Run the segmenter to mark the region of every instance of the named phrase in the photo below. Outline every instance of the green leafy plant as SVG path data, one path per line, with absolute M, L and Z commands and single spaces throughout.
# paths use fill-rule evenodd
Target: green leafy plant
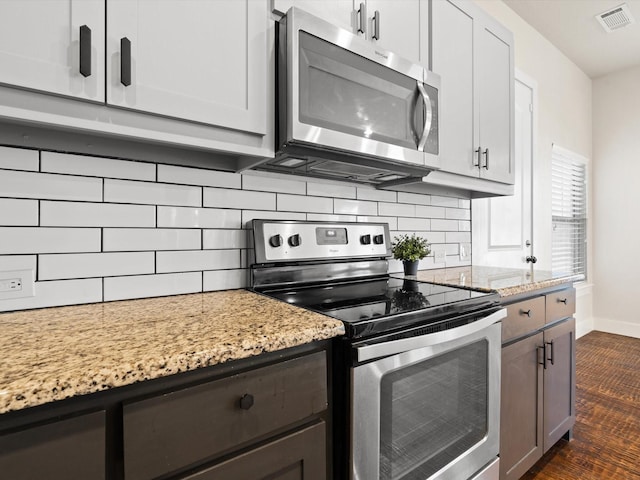
M 392 243 L 392 252 L 394 259 L 413 262 L 421 259 L 427 256 L 431 251 L 427 239 L 412 234 L 411 236 L 404 234 L 405 235 L 396 236 Z

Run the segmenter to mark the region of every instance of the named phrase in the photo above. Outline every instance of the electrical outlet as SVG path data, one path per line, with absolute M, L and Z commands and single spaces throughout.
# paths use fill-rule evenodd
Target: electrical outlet
M 445 258 L 446 253 L 444 248 L 440 247 L 435 249 L 434 250 L 434 263 L 445 263 Z
M 471 255 L 471 244 L 469 243 L 461 243 L 459 247 L 459 255 L 460 261 L 466 261 L 470 259 Z
M 0 300 L 9 299 L 31 297 L 35 296 L 34 279 L 34 274 L 33 270 L 18 270 L 16 271 L 0 271 Z

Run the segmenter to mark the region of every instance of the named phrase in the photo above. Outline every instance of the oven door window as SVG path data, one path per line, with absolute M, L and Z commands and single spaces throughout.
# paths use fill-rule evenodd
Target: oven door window
M 382 376 L 380 386 L 380 480 L 408 480 L 428 478 L 482 440 L 488 433 L 488 391 L 489 377 L 488 352 L 489 344 L 485 338 L 465 346 L 389 372 Z

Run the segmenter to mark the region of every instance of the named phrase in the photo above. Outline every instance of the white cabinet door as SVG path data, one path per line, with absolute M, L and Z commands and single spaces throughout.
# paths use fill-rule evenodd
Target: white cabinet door
M 481 177 L 491 180 L 507 183 L 514 183 L 515 178 L 514 163 L 514 87 L 513 41 L 512 34 L 503 27 L 486 17 L 478 27 L 478 53 L 476 62 L 477 70 L 479 110 L 480 144 L 483 150 Z
M 266 99 L 273 80 L 268 78 L 266 65 L 268 50 L 266 35 L 268 24 L 268 6 L 266 0 L 219 0 L 206 2 L 197 0 L 168 0 L 157 2 L 142 0 L 107 0 L 107 102 L 112 105 L 259 134 L 266 133 Z M 126 87 L 122 82 L 121 61 L 123 57 L 120 41 L 124 38 L 130 41 L 131 63 L 131 83 Z
M 273 9 L 278 13 L 285 14 L 290 7 L 294 6 L 298 7 L 307 12 L 325 20 L 335 25 L 355 33 L 357 28 L 355 10 L 359 9 L 359 2 L 352 0 L 273 0 Z
M 103 102 L 105 77 L 104 68 L 104 0 L 1 0 L 0 8 L 0 83 L 80 98 Z M 84 76 L 80 73 L 80 30 L 83 26 L 90 30 L 91 44 L 86 44 L 90 49 L 83 66 Z
M 441 77 L 439 130 L 440 128 L 440 156 L 442 168 L 446 172 L 478 177 L 478 159 L 475 151 L 478 147 L 478 119 L 476 106 L 476 87 L 474 81 L 474 18 L 461 3 L 447 0 L 433 0 L 432 5 L 432 70 Z
M 417 0 L 368 0 L 366 4 L 367 14 L 367 38 L 378 44 L 383 48 L 414 62 L 420 61 L 420 14 L 421 2 Z M 427 4 L 424 2 L 423 8 L 427 8 Z

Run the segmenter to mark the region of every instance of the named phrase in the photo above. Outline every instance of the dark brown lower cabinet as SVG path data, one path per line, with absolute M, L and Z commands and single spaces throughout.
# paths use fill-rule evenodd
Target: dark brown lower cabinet
M 575 318 L 566 318 L 532 331 L 528 336 L 506 343 L 502 350 L 501 432 L 500 451 L 500 480 L 518 480 L 554 444 L 562 437 L 570 433 L 575 420 Z M 530 310 L 531 303 L 527 301 L 512 305 L 510 311 L 524 314 L 526 321 L 541 312 Z M 522 318 L 508 318 L 504 322 L 523 322 Z
M 44 479 L 61 480 L 105 480 L 105 411 L 100 411 L 25 429 L 11 434 L 0 436 L 0 478 L 14 480 L 40 480 Z
M 324 421 L 279 439 L 203 471 L 183 478 L 186 480 L 228 480 L 232 479 L 253 480 L 326 480 L 326 435 Z

